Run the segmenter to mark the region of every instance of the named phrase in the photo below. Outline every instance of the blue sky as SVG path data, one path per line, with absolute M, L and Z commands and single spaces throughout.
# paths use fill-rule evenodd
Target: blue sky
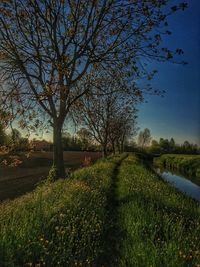
M 159 71 L 157 75 L 152 82 L 153 88 L 167 90 L 164 98 L 153 96 L 147 98 L 148 102 L 143 104 L 139 107 L 139 117 L 138 124 L 141 129 L 148 127 L 151 131 L 152 135 L 155 139 L 159 139 L 160 137 L 169 138 L 174 137 L 178 143 L 188 140 L 192 142 L 200 144 L 200 0 L 190 0 L 188 3 L 188 9 L 183 12 L 179 12 L 175 14 L 168 20 L 169 24 L 169 29 L 172 30 L 172 35 L 167 38 L 164 42 L 163 45 L 174 48 L 182 48 L 184 51 L 184 58 L 189 64 L 184 66 L 170 63 L 151 63 L 150 67 L 155 68 Z M 176 3 L 178 1 L 172 1 L 172 3 Z

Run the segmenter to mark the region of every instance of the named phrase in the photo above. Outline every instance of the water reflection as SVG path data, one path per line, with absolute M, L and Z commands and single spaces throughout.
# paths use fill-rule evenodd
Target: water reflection
M 200 186 L 197 185 L 184 177 L 173 173 L 169 171 L 162 171 L 161 169 L 157 169 L 156 172 L 165 180 L 173 184 L 174 184 L 175 187 L 189 196 L 200 202 Z

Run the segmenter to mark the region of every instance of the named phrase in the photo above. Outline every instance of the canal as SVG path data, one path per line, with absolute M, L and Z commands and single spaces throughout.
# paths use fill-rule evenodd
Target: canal
M 172 184 L 179 190 L 188 196 L 200 202 L 200 186 L 189 179 L 181 174 L 177 174 L 170 170 L 169 172 L 169 170 L 156 168 L 155 170 L 158 175 L 163 179 L 166 181 L 171 183 Z

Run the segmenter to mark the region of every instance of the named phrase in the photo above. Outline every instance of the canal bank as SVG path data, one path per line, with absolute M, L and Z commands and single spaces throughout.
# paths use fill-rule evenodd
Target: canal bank
M 123 161 L 119 169 L 116 186 L 116 195 L 118 202 L 116 219 L 118 228 L 118 235 L 117 246 L 120 252 L 116 255 L 118 266 L 133 266 L 137 267 L 152 266 L 156 266 L 160 267 L 165 266 L 169 267 L 182 266 L 186 267 L 191 266 L 198 266 L 200 258 L 200 244 L 199 240 L 200 230 L 200 206 L 197 202 L 181 193 L 173 186 L 169 183 L 164 181 L 151 169 L 145 166 L 145 162 L 132 155 L 131 155 Z
M 170 170 L 170 171 L 166 169 L 163 170 L 158 168 L 154 168 L 155 172 L 164 180 L 168 182 L 178 189 L 180 191 L 189 197 L 190 197 L 199 202 L 200 202 L 200 186 L 196 184 L 189 179 L 182 175 L 178 175 Z

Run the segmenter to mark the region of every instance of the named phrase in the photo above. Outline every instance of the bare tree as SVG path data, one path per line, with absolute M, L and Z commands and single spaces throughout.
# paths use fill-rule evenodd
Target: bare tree
M 108 147 L 111 147 L 114 152 L 118 148 L 119 152 L 123 151 L 124 142 L 131 132 L 135 125 L 136 113 L 135 104 L 142 100 L 142 95 L 138 93 L 138 89 L 135 87 L 127 84 L 123 79 L 123 77 L 118 76 L 116 71 L 116 79 L 102 72 L 100 72 L 98 83 L 93 84 L 91 83 L 86 86 L 94 88 L 89 91 L 91 92 L 86 94 L 77 102 L 77 106 L 73 109 L 73 114 L 77 123 L 88 129 L 96 142 L 100 144 L 102 148 L 103 156 L 107 157 Z
M 166 17 L 179 9 L 184 9 L 185 5 L 181 4 L 171 9 L 164 8 L 168 1 L 159 0 L 143 1 L 139 0 L 133 1 L 125 0 L 39 0 L 8 0 L 0 2 L 0 70 L 1 80 L 5 82 L 3 88 L 3 105 L 8 101 L 13 113 L 19 115 L 29 114 L 26 122 L 30 122 L 33 118 L 35 128 L 43 126 L 45 121 L 49 121 L 53 128 L 54 162 L 57 177 L 64 177 L 65 173 L 61 137 L 61 133 L 64 122 L 73 104 L 88 91 L 88 87 L 76 90 L 76 84 L 81 78 L 90 74 L 100 64 L 109 71 L 113 65 L 117 65 L 130 76 L 140 72 L 137 63 L 140 57 L 154 58 L 162 61 L 172 59 L 173 53 L 169 49 L 160 47 L 162 33 L 156 31 L 161 26 L 167 26 Z M 177 49 L 175 54 L 181 54 L 183 50 Z M 46 115 L 40 124 L 42 114 Z M 27 124 L 22 120 L 22 127 Z M 169 34 L 169 31 L 164 31 L 163 34 Z M 133 71 L 129 71 L 131 65 Z
M 137 131 L 136 122 L 137 114 L 136 116 L 137 111 L 134 107 L 132 102 L 128 102 L 125 106 L 121 106 L 119 110 L 113 114 L 113 115 L 110 122 L 109 131 L 109 142 L 112 148 L 114 155 L 117 149 L 120 154 L 124 151 L 124 147 L 126 141 L 127 142 L 135 133 Z

